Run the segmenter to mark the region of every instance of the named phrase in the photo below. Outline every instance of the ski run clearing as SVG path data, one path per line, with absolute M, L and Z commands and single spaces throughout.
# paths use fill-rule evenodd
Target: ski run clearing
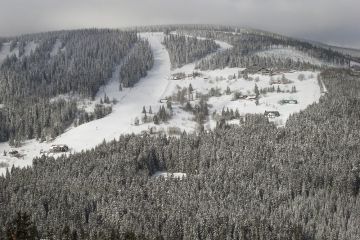
M 30 56 L 31 53 L 35 51 L 38 45 L 36 42 L 32 41 L 31 41 L 27 43 L 26 44 L 24 48 L 24 52 L 22 56 L 19 56 L 19 49 L 20 48 L 16 47 L 10 51 L 11 47 L 11 42 L 4 43 L 2 46 L 0 44 L 0 66 L 6 58 L 14 55 L 19 58 L 20 57 L 26 56 Z
M 222 94 L 208 98 L 209 115 L 204 126 L 206 131 L 216 126 L 215 116 L 228 108 L 234 112 L 237 108 L 241 116 L 247 113 L 258 113 L 262 114 L 266 111 L 278 111 L 281 116 L 271 119 L 279 126 L 283 126 L 290 115 L 304 109 L 309 105 L 318 101 L 322 93 L 317 78 L 317 72 L 290 72 L 273 76 L 258 74 L 249 75 L 247 80 L 237 75 L 244 69 L 238 68 L 229 68 L 211 71 L 199 71 L 195 70 L 195 63 L 188 64 L 179 69 L 171 70 L 170 58 L 166 49 L 162 44 L 164 33 L 142 33 L 141 37 L 148 39 L 154 55 L 154 65 L 147 75 L 132 88 L 125 88 L 119 92 L 119 71 L 120 65 L 115 68 L 113 75 L 106 86 L 101 87 L 95 101 L 83 100 L 78 104 L 90 109 L 106 94 L 111 99 L 116 99 L 117 103 L 113 105 L 113 112 L 105 117 L 76 127 L 72 126 L 64 133 L 52 141 L 41 143 L 35 140 L 28 140 L 20 147 L 16 149 L 21 157 L 2 156 L 4 151 L 8 152 L 13 148 L 7 143 L 0 143 L 0 174 L 5 174 L 7 168 L 14 166 L 23 167 L 30 166 L 34 157 L 41 156 L 40 152 L 49 150 L 52 144 L 65 144 L 69 146 L 72 152 L 79 152 L 96 146 L 104 140 L 109 141 L 118 138 L 121 134 L 134 133 L 139 133 L 156 128 L 157 132 L 166 132 L 173 127 L 181 131 L 194 132 L 198 127 L 191 113 L 184 111 L 179 103 L 173 102 L 173 115 L 168 122 L 157 125 L 153 123 L 141 123 L 137 126 L 133 123 L 136 118 L 141 119 L 143 106 L 148 110 L 151 105 L 153 112 L 157 112 L 160 106 L 167 104 L 160 101 L 175 94 L 180 89 L 187 88 L 192 85 L 195 93 L 208 94 L 212 88 Z M 274 87 L 275 91 L 260 95 L 257 105 L 255 100 L 247 99 L 233 100 L 233 93 L 237 92 L 250 96 L 254 95 L 255 84 L 261 89 Z M 16 54 L 17 48 L 10 52 L 10 43 L 5 43 L 0 52 L 0 63 L 11 54 Z M 174 173 L 158 172 L 153 176 L 174 177 L 182 178 L 187 175 L 183 173 Z M 181 80 L 170 80 L 173 73 L 186 72 L 187 77 Z M 30 54 L 36 47 L 36 43 L 28 43 L 25 54 Z M 219 52 L 232 47 L 229 44 L 217 41 L 220 46 Z M 57 41 L 51 55 L 56 54 L 60 49 L 61 43 Z M 296 100 L 298 104 L 278 104 L 283 100 Z M 283 78 L 289 80 L 289 84 L 273 84 Z M 194 77 L 188 76 L 195 71 L 200 72 L 200 76 Z M 233 120 L 228 123 L 240 124 L 240 120 Z M 195 103 L 199 100 L 193 97 L 191 103 Z M 229 87 L 231 94 L 224 94 Z M 290 93 L 294 86 L 297 92 Z M 277 92 L 278 86 L 282 92 Z M 322 87 L 324 93 L 326 88 Z

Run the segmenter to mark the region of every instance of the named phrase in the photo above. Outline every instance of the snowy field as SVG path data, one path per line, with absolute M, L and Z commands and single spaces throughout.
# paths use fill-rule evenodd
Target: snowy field
M 197 93 L 208 93 L 211 88 L 218 88 L 223 95 L 209 98 L 210 109 L 210 115 L 206 121 L 205 128 L 209 129 L 214 127 L 216 123 L 212 116 L 213 112 L 221 113 L 223 108 L 238 109 L 240 114 L 251 113 L 259 113 L 263 114 L 265 110 L 275 110 L 280 112 L 280 117 L 273 119 L 279 126 L 284 125 L 289 115 L 306 108 L 310 104 L 319 100 L 321 94 L 315 72 L 301 72 L 285 73 L 285 77 L 292 81 L 291 85 L 275 84 L 275 89 L 279 85 L 284 92 L 280 93 L 275 92 L 261 95 L 258 106 L 254 101 L 244 99 L 232 101 L 232 94 L 228 95 L 224 94 L 225 90 L 229 87 L 232 92 L 237 91 L 249 95 L 253 94 L 255 82 L 260 89 L 270 87 L 270 76 L 259 75 L 249 75 L 253 80 L 246 80 L 242 78 L 230 79 L 229 76 L 237 75 L 239 71 L 244 69 L 236 68 L 229 68 L 212 71 L 202 71 L 202 77 L 188 78 L 181 80 L 171 80 L 171 74 L 182 72 L 189 74 L 195 70 L 196 63 L 188 64 L 179 69 L 171 70 L 170 58 L 165 48 L 161 43 L 164 37 L 163 33 L 144 33 L 140 36 L 148 39 L 154 55 L 154 65 L 146 77 L 142 79 L 132 88 L 125 88 L 119 92 L 118 74 L 121 64 L 114 69 L 113 77 L 109 80 L 107 85 L 100 88 L 95 101 L 85 100 L 80 103 L 90 109 L 106 94 L 110 100 L 114 99 L 118 101 L 113 107 L 112 113 L 105 117 L 76 127 L 72 126 L 64 133 L 51 142 L 40 143 L 35 140 L 26 141 L 18 150 L 23 157 L 18 158 L 3 156 L 2 152 L 12 149 L 8 143 L 0 143 L 0 174 L 4 174 L 7 168 L 13 165 L 23 167 L 31 165 L 33 157 L 40 156 L 40 150 L 48 150 L 52 144 L 67 144 L 73 152 L 79 152 L 96 146 L 101 143 L 104 139 L 108 141 L 118 138 L 121 134 L 132 133 L 139 133 L 147 131 L 155 126 L 158 131 L 166 131 L 172 126 L 189 132 L 194 131 L 197 127 L 192 114 L 183 110 L 178 103 L 173 103 L 173 116 L 168 122 L 156 126 L 152 122 L 148 123 L 142 123 L 138 126 L 134 126 L 134 119 L 142 117 L 142 107 L 151 108 L 156 113 L 161 105 L 160 100 L 174 94 L 179 88 L 188 87 L 190 82 Z M 277 102 L 284 99 L 297 99 L 300 104 L 281 105 Z M 220 46 L 218 52 L 232 47 L 229 44 L 217 41 Z M 1 51 L 0 58 L 9 54 L 8 46 L 4 45 Z M 57 41 L 51 54 L 55 55 L 60 49 L 61 43 Z M 290 89 L 295 85 L 298 92 L 294 93 L 285 92 Z M 300 74 L 305 75 L 305 80 L 297 80 Z M 158 173 L 157 175 L 167 177 L 169 173 Z M 283 76 L 273 76 L 274 80 Z M 31 49 L 37 48 L 32 45 Z M 174 173 L 174 177 L 179 175 Z

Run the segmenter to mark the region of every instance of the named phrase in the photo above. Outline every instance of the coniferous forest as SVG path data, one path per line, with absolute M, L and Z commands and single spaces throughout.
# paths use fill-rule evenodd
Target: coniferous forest
M 176 68 L 195 61 L 205 56 L 210 53 L 215 51 L 219 47 L 214 40 L 200 39 L 193 37 L 184 36 L 180 35 L 170 34 L 164 38 L 164 44 L 168 51 L 170 56 L 170 60 L 173 68 Z
M 182 134 L 180 138 L 161 136 L 155 138 L 148 135 L 126 135 L 88 151 L 56 159 L 43 157 L 34 160 L 33 167 L 24 169 L 13 168 L 4 177 L 0 177 L 0 235 L 4 240 L 14 225 L 13 221 L 22 224 L 27 218 L 28 226 L 36 236 L 49 239 L 355 239 L 359 239 L 360 179 L 359 144 L 360 128 L 360 81 L 345 70 L 326 70 L 320 75 L 328 88 L 329 93 L 307 109 L 290 117 L 285 128 L 277 128 L 261 115 L 248 115 L 244 126 L 220 126 L 213 131 L 196 134 Z M 151 175 L 160 170 L 188 173 L 183 179 L 169 178 L 156 178 Z
M 121 77 L 119 80 L 125 88 L 131 86 L 146 74 L 146 70 L 151 68 L 153 61 L 151 51 L 148 43 L 138 37 L 136 32 L 113 30 L 90 29 L 86 30 L 63 31 L 28 35 L 2 40 L 4 42 L 11 41 L 11 48 L 19 48 L 19 55 L 9 55 L 0 66 L 0 104 L 5 105 L 0 110 L 0 142 L 7 141 L 16 146 L 25 140 L 34 138 L 43 139 L 49 136 L 53 138 L 60 134 L 73 123 L 78 121 L 84 115 L 77 108 L 76 102 L 71 100 L 66 101 L 55 99 L 59 94 L 76 94 L 84 97 L 93 98 L 101 86 L 112 77 L 115 67 L 120 64 Z M 39 46 L 26 57 L 20 49 L 28 42 L 35 42 Z M 58 49 L 53 48 L 58 44 Z
M 201 69 L 255 66 L 320 71 L 319 79 L 328 89 L 316 103 L 290 116 L 284 127 L 279 127 L 261 114 L 246 114 L 242 125 L 229 125 L 220 120 L 215 129 L 207 131 L 202 128 L 193 133 L 182 132 L 177 136 L 141 134 L 122 135 L 112 141 L 104 142 L 92 149 L 55 157 L 45 155 L 34 159 L 32 167 L 8 169 L 5 176 L 0 176 L 0 240 L 17 239 L 63 239 L 80 240 L 127 239 L 131 240 L 170 239 L 219 239 L 262 240 L 266 239 L 319 240 L 333 239 L 360 240 L 360 78 L 352 70 L 345 68 L 349 62 L 348 57 L 330 49 L 320 48 L 308 43 L 274 34 L 252 31 L 240 33 L 232 27 L 179 25 L 143 27 L 124 31 L 95 29 L 52 32 L 0 39 L 0 46 L 10 42 L 10 49 L 18 49 L 19 54 L 6 58 L 0 67 L 0 142 L 8 141 L 15 147 L 27 139 L 42 139 L 47 136 L 56 137 L 65 131 L 67 127 L 100 118 L 112 111 L 111 107 L 96 105 L 93 115 L 80 110 L 75 100 L 57 99 L 59 95 L 76 94 L 93 100 L 102 85 L 106 84 L 118 68 L 119 88 L 136 87 L 136 83 L 153 67 L 154 59 L 149 42 L 139 37 L 137 32 L 144 31 L 169 33 L 176 30 L 179 35 L 167 34 L 164 39 L 164 46 L 168 51 L 173 68 L 204 58 L 196 66 Z M 275 46 L 291 47 L 337 67 L 316 66 L 310 63 L 256 56 L 256 52 L 273 48 Z M 192 113 L 200 127 L 208 115 L 210 106 L 202 98 L 197 105 L 188 103 L 183 109 Z M 158 124 L 165 122 L 170 117 L 163 106 L 154 116 Z M 219 51 L 215 40 L 222 40 L 234 46 L 230 50 Z M 155 177 L 156 172 L 185 173 L 182 177 Z M 32 41 L 39 46 L 27 56 L 25 46 Z M 111 101 L 104 97 L 107 104 Z M 211 57 L 202 58 L 212 53 Z

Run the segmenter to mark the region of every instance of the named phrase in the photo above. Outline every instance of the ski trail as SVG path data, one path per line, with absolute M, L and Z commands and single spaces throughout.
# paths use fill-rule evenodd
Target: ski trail
M 26 141 L 23 146 L 17 149 L 24 157 L 19 159 L 0 155 L 0 161 L 8 165 L 10 169 L 12 165 L 19 167 L 23 167 L 30 166 L 34 157 L 40 156 L 40 149 L 48 150 L 52 144 L 66 144 L 70 147 L 72 152 L 78 152 L 92 148 L 100 144 L 103 140 L 110 141 L 114 139 L 118 139 L 120 135 L 130 133 L 139 133 L 144 130 L 148 130 L 149 124 L 143 124 L 139 126 L 132 126 L 133 119 L 141 115 L 142 106 L 150 106 L 154 107 L 158 106 L 159 97 L 165 90 L 168 82 L 168 76 L 170 76 L 170 59 L 167 50 L 162 46 L 163 33 L 142 33 L 141 37 L 148 39 L 154 56 L 154 64 L 152 69 L 148 71 L 147 76 L 143 78 L 132 88 L 124 88 L 123 91 L 119 91 L 118 84 L 118 74 L 115 72 L 112 78 L 105 87 L 96 97 L 102 97 L 104 92 L 111 98 L 115 98 L 122 101 L 113 106 L 113 112 L 104 118 L 89 122 L 70 129 L 58 137 L 51 143 L 40 143 L 35 140 Z M 11 148 L 8 143 L 0 143 L 0 152 L 9 151 Z M 0 175 L 6 173 L 6 167 L 0 168 Z

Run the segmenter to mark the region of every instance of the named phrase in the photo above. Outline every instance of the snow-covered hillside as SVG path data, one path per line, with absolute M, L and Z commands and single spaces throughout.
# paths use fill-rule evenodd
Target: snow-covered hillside
M 187 78 L 183 80 L 171 80 L 167 90 L 167 96 L 171 96 L 179 89 L 186 88 L 191 84 L 196 93 L 207 94 L 212 88 L 217 89 L 222 95 L 217 97 L 210 97 L 208 102 L 210 105 L 210 113 L 221 113 L 222 109 L 238 110 L 241 116 L 250 113 L 258 113 L 262 114 L 266 111 L 279 111 L 281 116 L 270 120 L 280 126 L 284 125 L 290 114 L 298 112 L 319 99 L 321 95 L 320 88 L 316 76 L 317 72 L 301 72 L 285 73 L 284 77 L 292 82 L 288 84 L 270 84 L 271 79 L 277 80 L 283 77 L 282 75 L 266 76 L 259 74 L 250 75 L 250 81 L 243 78 L 237 78 L 238 72 L 244 69 L 236 68 L 227 68 L 222 70 L 208 71 L 200 72 L 204 76 L 193 78 Z M 247 99 L 233 100 L 233 94 L 235 91 L 240 92 L 244 95 L 254 95 L 255 84 L 261 89 L 274 87 L 276 92 L 269 92 L 260 96 L 259 103 L 257 106 L 256 101 Z M 170 125 L 177 126 L 185 130 L 189 130 L 188 128 L 179 126 L 178 116 L 174 121 L 170 120 Z M 205 126 L 209 129 L 216 125 L 216 121 L 210 116 L 209 123 Z M 299 104 L 278 104 L 282 100 L 296 100 Z M 224 94 L 228 86 L 232 94 Z M 296 87 L 296 92 L 291 93 L 292 87 Z M 299 75 L 304 76 L 304 80 L 299 80 Z M 278 86 L 282 92 L 277 92 Z M 179 107 L 174 109 L 181 112 Z M 194 131 L 195 124 L 192 125 Z M 188 122 L 185 126 L 189 126 Z M 233 77 L 235 74 L 236 78 Z
M 290 59 L 294 61 L 304 62 L 319 66 L 325 65 L 329 65 L 329 63 L 324 62 L 316 58 L 312 57 L 305 53 L 300 51 L 293 48 L 273 48 L 275 49 L 264 50 L 266 51 L 262 51 L 255 53 L 260 57 L 268 57 L 278 59 Z
M 16 47 L 10 51 L 11 42 L 8 42 L 3 44 L 0 50 L 0 66 L 2 63 L 6 58 L 11 56 L 14 55 L 17 57 L 19 57 L 19 49 L 20 48 Z M 21 57 L 25 56 L 29 56 L 31 53 L 31 52 L 35 51 L 38 46 L 37 42 L 31 41 L 27 43 L 26 44 L 24 48 L 24 52 L 22 56 Z
M 315 72 L 294 72 L 277 75 L 272 77 L 259 74 L 252 75 L 246 80 L 237 74 L 244 69 L 236 68 L 229 68 L 212 71 L 197 71 L 202 74 L 194 78 L 189 76 L 181 80 L 171 80 L 171 75 L 182 72 L 188 75 L 194 72 L 196 63 L 188 64 L 179 69 L 172 70 L 168 53 L 162 43 L 164 33 L 144 33 L 140 36 L 148 39 L 154 55 L 154 65 L 146 77 L 141 79 L 133 88 L 125 88 L 119 92 L 119 73 L 120 65 L 114 69 L 113 77 L 109 80 L 106 86 L 101 87 L 94 101 L 86 100 L 81 103 L 90 108 L 106 94 L 111 100 L 116 98 L 117 102 L 113 107 L 112 113 L 103 118 L 77 126 L 73 126 L 53 141 L 40 143 L 35 140 L 26 141 L 18 150 L 23 157 L 18 158 L 0 155 L 0 174 L 4 174 L 7 168 L 13 165 L 24 167 L 32 164 L 32 159 L 40 154 L 40 150 L 48 150 L 52 144 L 67 144 L 73 153 L 94 147 L 103 141 L 117 139 L 121 134 L 132 133 L 140 133 L 156 127 L 158 131 L 167 131 L 172 127 L 188 131 L 196 131 L 197 123 L 193 121 L 193 115 L 183 110 L 181 105 L 174 102 L 172 118 L 166 123 L 156 125 L 152 122 L 135 125 L 134 120 L 143 116 L 142 107 L 151 108 L 156 112 L 164 104 L 160 100 L 173 95 L 179 89 L 188 87 L 191 83 L 196 93 L 207 94 L 212 88 L 218 90 L 222 95 L 210 97 L 208 102 L 210 114 L 205 123 L 205 130 L 215 127 L 216 123 L 213 113 L 221 113 L 222 109 L 238 109 L 241 115 L 248 113 L 264 113 L 264 111 L 279 111 L 281 116 L 273 119 L 279 126 L 283 126 L 290 114 L 300 111 L 319 99 L 321 94 Z M 272 87 L 281 88 L 281 92 L 269 92 L 261 95 L 257 106 L 254 100 L 242 99 L 233 101 L 232 94 L 223 93 L 229 88 L 232 93 L 240 92 L 244 95 L 253 95 L 255 83 L 259 89 Z M 290 84 L 270 84 L 270 80 L 276 80 L 280 78 L 285 78 L 289 80 Z M 297 100 L 298 104 L 279 105 L 279 101 L 287 99 Z M 219 51 L 223 51 L 233 46 L 217 40 L 220 47 Z M 8 143 L 0 143 L 0 153 L 11 149 Z M 4 45 L 0 56 L 5 56 L 9 54 L 9 45 Z M 52 55 L 56 54 L 62 45 L 58 41 L 53 48 Z M 294 85 L 297 92 L 290 93 Z M 199 100 L 194 98 L 191 103 L 195 103 Z M 34 49 L 33 45 L 29 49 Z M 233 122 L 237 124 L 238 120 Z

